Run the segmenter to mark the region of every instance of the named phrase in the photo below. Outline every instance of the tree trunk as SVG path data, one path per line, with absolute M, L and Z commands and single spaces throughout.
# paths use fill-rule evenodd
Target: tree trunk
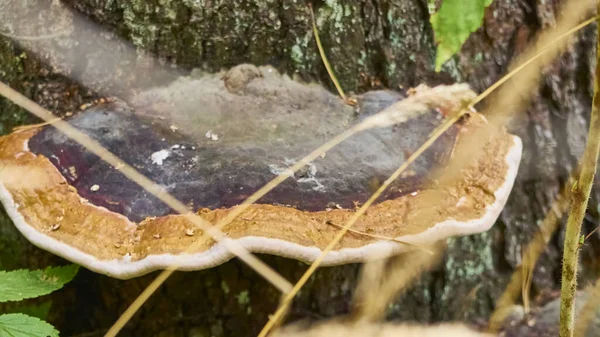
M 311 29 L 310 16 L 305 1 L 218 0 L 208 1 L 174 0 L 68 0 L 61 3 L 100 25 L 106 32 L 72 30 L 76 17 L 58 16 L 57 1 L 35 0 L 0 0 L 0 32 L 13 33 L 68 32 L 58 39 L 51 36 L 35 41 L 0 36 L 0 79 L 60 116 L 99 95 L 117 95 L 124 98 L 139 88 L 166 82 L 161 74 L 143 70 L 166 65 L 177 66 L 177 73 L 187 74 L 196 68 L 212 73 L 241 63 L 270 64 L 286 73 L 333 88 L 318 53 Z M 474 322 L 488 319 L 495 302 L 521 258 L 521 252 L 535 232 L 561 186 L 583 152 L 590 111 L 595 49 L 595 28 L 590 26 L 574 38 L 568 50 L 547 69 L 527 111 L 519 111 L 509 130 L 524 139 L 524 155 L 513 192 L 497 224 L 487 233 L 451 240 L 443 263 L 389 308 L 389 319 L 424 322 L 463 320 Z M 321 39 L 337 76 L 346 91 L 359 92 L 381 87 L 394 88 L 466 81 L 479 93 L 504 75 L 509 63 L 542 28 L 553 27 L 561 1 L 495 0 L 486 11 L 483 27 L 472 35 L 457 56 L 447 63 L 439 74 L 434 72 L 435 48 L 426 0 L 385 1 L 336 1 L 314 2 Z M 175 273 L 125 328 L 122 336 L 251 336 L 257 333 L 279 302 L 279 292 L 239 261 L 235 260 L 205 271 Z M 82 269 L 74 281 L 48 298 L 53 302 L 49 320 L 66 336 L 101 336 L 157 273 L 123 282 Z M 325 318 L 347 313 L 359 268 L 358 264 L 320 269 L 294 302 L 291 318 Z M 0 269 L 38 268 L 64 261 L 27 243 L 2 212 L 0 216 Z M 534 293 L 559 287 L 562 232 L 556 234 L 535 268 L 532 288 Z M 28 114 L 0 97 L 0 134 L 8 133 L 13 126 L 34 121 Z M 600 235 L 594 234 L 581 253 L 584 282 L 598 276 Z M 260 256 L 290 281 L 296 281 L 307 267 L 297 261 L 269 256 Z M 118 42 L 110 68 L 98 67 L 99 53 L 93 53 L 118 40 L 121 36 L 136 47 L 127 53 L 127 43 Z M 595 187 L 585 228 L 589 231 L 596 226 L 599 189 Z M 24 51 L 46 44 L 54 47 L 57 53 L 33 54 Z M 89 54 L 69 53 L 75 40 L 89 45 Z M 72 79 L 87 84 L 85 89 Z

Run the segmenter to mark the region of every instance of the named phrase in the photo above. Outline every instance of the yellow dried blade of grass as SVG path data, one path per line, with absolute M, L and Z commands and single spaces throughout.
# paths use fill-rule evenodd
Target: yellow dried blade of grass
M 600 308 L 600 279 L 598 279 L 594 285 L 589 287 L 584 291 L 587 293 L 587 300 L 583 307 L 578 313 L 578 320 L 575 327 L 574 332 L 574 337 L 585 337 L 591 325 L 595 324 L 594 321 L 598 315 L 598 312 Z
M 281 183 L 308 164 L 318 158 L 337 145 L 358 132 L 374 127 L 381 127 L 407 120 L 419 114 L 428 111 L 428 105 L 437 102 L 447 102 L 452 99 L 453 95 L 468 95 L 463 85 L 450 91 L 454 94 L 450 94 L 443 88 L 434 88 L 430 90 L 424 90 L 417 94 L 402 101 L 396 103 L 352 128 L 338 135 L 298 161 L 284 172 L 276 177 L 249 197 L 239 205 L 235 207 L 223 218 L 214 225 L 215 229 L 220 229 L 242 214 L 245 210 Z M 176 264 L 162 272 L 135 300 L 119 319 L 119 325 L 125 324 L 141 306 L 176 269 Z M 203 241 L 199 239 L 187 248 L 185 252 L 192 250 Z M 446 130 L 440 130 L 440 135 Z M 279 314 L 285 312 L 285 307 Z M 452 125 L 448 122 L 447 127 Z
M 433 251 L 421 246 L 394 238 L 380 235 L 371 234 L 364 232 L 352 229 L 348 229 L 348 232 L 359 235 L 387 241 L 390 241 L 400 243 L 406 245 L 412 246 L 430 254 L 434 254 Z M 325 224 L 342 229 L 344 227 L 343 226 L 329 222 Z
M 528 314 L 530 311 L 530 292 L 534 269 L 536 261 L 529 256 L 524 254 L 522 258 L 522 271 L 524 276 L 522 284 L 522 294 L 523 306 L 525 314 Z
M 312 5 L 309 3 L 308 5 L 311 16 L 312 26 L 313 32 L 321 58 L 332 81 L 335 85 L 336 89 L 341 97 L 345 102 L 351 102 L 347 98 L 333 71 L 322 46 L 317 27 Z
M 358 285 L 355 291 L 352 306 L 352 317 L 358 321 L 367 321 L 374 322 L 382 319 L 388 306 L 400 293 L 417 280 L 419 276 L 435 267 L 440 262 L 446 245 L 441 243 L 432 248 L 433 255 L 420 251 L 416 251 L 384 259 L 369 262 L 364 265 L 361 274 Z
M 594 80 L 594 90 L 589 127 L 586 144 L 580 163 L 580 171 L 576 183 L 573 187 L 571 207 L 566 226 L 563 248 L 561 283 L 560 324 L 559 335 L 563 337 L 573 337 L 575 325 L 575 306 L 577 285 L 581 227 L 584 219 L 597 168 L 598 159 L 600 154 L 600 22 L 597 22 L 597 31 L 596 66 Z M 597 6 L 597 10 L 600 11 L 600 1 Z
M 493 334 L 475 331 L 462 324 L 456 323 L 449 323 L 430 326 L 421 326 L 413 324 L 373 323 L 358 322 L 360 323 L 347 322 L 342 320 L 337 320 L 318 324 L 309 328 L 303 328 L 299 323 L 285 328 L 273 334 L 273 337 L 363 337 L 367 336 L 388 337 L 486 337 L 493 337 Z
M 530 268 L 533 269 L 535 265 L 551 238 L 558 228 L 562 217 L 567 210 L 570 203 L 570 189 L 574 180 L 572 175 L 571 175 L 554 201 L 535 235 L 524 251 L 524 256 L 529 257 Z M 512 307 L 516 302 L 521 292 L 525 277 L 523 268 L 519 265 L 515 270 L 505 290 L 496 303 L 496 307 L 489 320 L 489 330 L 494 332 L 499 330 L 506 318 L 505 316 L 510 312 L 504 309 Z
M 169 206 L 186 217 L 186 219 L 199 228 L 206 234 L 210 235 L 216 240 L 223 243 L 228 249 L 282 291 L 286 293 L 292 285 L 281 276 L 238 244 L 230 240 L 222 240 L 226 237 L 221 231 L 204 220 L 199 216 L 190 212 L 186 206 L 170 195 L 161 187 L 142 175 L 133 168 L 105 149 L 101 145 L 62 120 L 57 120 L 53 114 L 1 82 L 0 83 L 0 94 L 45 121 L 53 121 L 55 127 L 69 137 L 73 139 L 114 167 L 118 167 L 121 172 L 130 179 L 138 184 Z M 116 335 L 118 329 L 109 331 L 108 335 Z
M 482 148 L 476 139 L 480 139 L 494 130 L 506 125 L 517 111 L 523 110 L 530 97 L 529 93 L 537 87 L 542 74 L 541 68 L 550 63 L 567 44 L 566 37 L 585 26 L 589 21 L 578 26 L 580 19 L 594 7 L 595 1 L 589 0 L 571 0 L 564 5 L 561 11 L 564 15 L 560 16 L 554 29 L 544 31 L 538 36 L 533 44 L 508 69 L 514 69 L 519 71 L 511 73 L 513 78 L 510 86 L 501 86 L 497 93 L 492 99 L 484 113 L 489 123 L 483 127 L 475 131 L 472 136 L 474 140 L 467 145 L 464 152 L 468 156 L 478 156 Z M 463 157 L 453 165 L 446 168 L 444 178 L 453 181 L 459 178 L 467 158 Z M 475 102 L 480 101 L 476 98 Z
M 310 277 L 322 262 L 326 254 L 330 252 L 346 233 L 349 228 L 353 226 L 356 221 L 362 216 L 371 205 L 391 183 L 397 179 L 403 171 L 439 138 L 447 129 L 453 125 L 455 119 L 450 119 L 443 122 L 444 127 L 439 129 L 439 131 L 430 138 L 405 161 L 379 188 L 351 217 L 340 231 L 321 253 L 319 257 L 315 260 L 289 293 L 285 295 L 283 303 L 273 315 L 259 334 L 259 337 L 265 337 L 281 317 L 295 296 L 303 285 L 307 282 Z M 461 114 L 457 113 L 457 119 Z
M 570 13 L 574 13 L 571 18 L 584 13 L 588 10 L 585 6 L 581 6 L 581 1 L 576 2 L 580 6 L 574 5 L 570 5 L 569 9 L 573 9 Z M 166 280 L 172 271 L 167 271 L 160 275 L 152 284 L 155 290 L 157 286 Z M 149 289 L 149 293 L 143 293 L 138 299 L 145 297 L 149 297 L 153 291 Z M 559 21 L 559 25 L 570 22 L 568 20 Z M 345 137 L 337 137 L 337 140 L 343 140 Z M 336 145 L 334 145 L 328 144 L 332 147 Z M 333 140 L 329 143 L 334 143 Z M 577 21 L 573 19 L 572 21 Z M 237 214 L 241 213 L 241 211 Z M 303 165 L 299 166 L 302 167 Z
M 54 124 L 54 123 L 63 119 L 60 118 L 56 118 L 49 121 L 37 124 L 24 125 L 15 127 L 12 131 L 15 132 L 21 132 L 45 126 Z
M 431 137 L 443 129 L 456 122 L 464 113 L 469 112 L 465 108 L 471 101 L 477 97 L 467 84 L 456 84 L 447 86 L 442 85 L 431 88 L 424 86 L 417 87 L 414 93 L 404 100 L 394 104 L 378 113 L 365 119 L 363 122 L 354 127 L 357 131 L 364 131 L 369 129 L 386 127 L 405 122 L 435 108 L 444 107 L 450 108 L 448 122 L 437 127 L 428 137 Z
M 559 44 L 560 38 L 564 37 L 580 29 L 585 25 L 581 25 L 575 29 L 567 29 L 571 26 L 585 13 L 589 10 L 589 1 L 570 1 L 564 9 L 569 14 L 562 17 L 557 24 L 557 28 L 550 33 L 544 32 L 538 39 L 536 44 L 525 56 L 525 60 L 533 59 L 538 62 L 538 69 L 544 64 L 548 64 L 555 55 L 545 55 L 546 57 L 542 59 L 541 54 L 553 52 L 556 52 L 565 46 Z M 343 229 L 323 251 L 322 255 L 315 261 L 299 281 L 293 289 L 291 293 L 286 296 L 289 300 L 284 301 L 285 305 L 289 305 L 294 295 L 316 269 L 323 259 L 323 255 L 331 250 L 344 234 L 347 229 L 350 228 L 361 214 L 361 210 L 368 208 L 370 204 L 368 201 L 346 224 Z M 524 92 L 528 92 L 539 79 L 539 73 L 537 76 L 531 73 L 532 67 L 528 67 L 522 66 L 518 71 L 526 73 L 519 78 L 524 82 L 519 85 L 519 90 L 516 92 L 513 86 L 498 96 L 502 97 L 510 97 L 516 101 L 516 98 Z M 473 139 L 480 139 L 492 129 L 497 128 L 508 122 L 509 113 L 503 116 L 497 113 L 493 114 L 494 119 L 494 123 L 490 123 L 476 134 Z M 264 337 L 274 325 L 274 321 L 280 319 L 285 308 L 280 307 L 270 319 L 265 326 L 258 337 Z M 449 176 L 449 180 L 453 180 L 457 179 L 463 165 L 454 165 L 457 166 L 448 168 Z M 480 150 L 479 142 L 473 141 L 471 144 L 472 149 L 468 149 L 464 152 L 470 156 Z M 553 44 L 555 48 L 547 48 L 540 54 L 535 52 L 538 48 L 535 47 L 547 45 Z M 386 185 L 385 183 L 378 191 L 385 189 Z M 498 107 L 499 100 L 496 100 L 495 107 Z M 510 76 L 515 76 L 519 73 L 515 72 Z M 401 167 L 396 173 L 405 169 Z M 529 65 L 537 63 L 529 61 Z M 372 196 L 379 196 L 377 192 Z M 467 160 L 461 161 L 457 162 L 468 162 Z M 456 114 L 459 117 L 463 114 Z M 385 182 L 387 183 L 392 177 Z M 541 58 L 543 62 L 539 62 Z M 493 112 L 497 111 L 492 109 Z
M 532 64 L 553 48 L 557 46 L 554 45 L 560 40 L 570 36 L 576 32 L 589 25 L 597 20 L 596 16 L 591 18 L 568 30 L 564 33 L 560 34 L 556 37 L 548 44 L 539 49 L 531 58 L 526 59 L 526 61 L 518 65 L 505 76 L 493 84 L 488 88 L 476 99 L 470 105 L 473 106 L 481 101 L 490 94 L 510 79 L 515 75 L 526 67 Z

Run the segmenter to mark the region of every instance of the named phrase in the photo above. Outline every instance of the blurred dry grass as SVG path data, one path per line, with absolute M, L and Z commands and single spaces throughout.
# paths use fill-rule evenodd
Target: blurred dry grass
M 421 275 L 437 266 L 444 254 L 446 244 L 440 243 L 436 246 L 431 248 L 432 254 L 422 251 L 416 251 L 380 260 L 372 261 L 363 265 L 359 282 L 355 291 L 352 306 L 352 312 L 351 316 L 357 321 L 361 321 L 376 322 L 383 319 L 389 305 L 403 290 L 407 290 L 410 285 L 418 279 Z
M 574 337 L 582 337 L 586 336 L 587 331 L 592 323 L 594 325 L 594 320 L 598 315 L 598 308 L 600 308 L 600 279 L 598 279 L 594 285 L 589 287 L 584 291 L 587 295 L 587 300 L 583 307 L 576 318 Z
M 357 289 L 352 324 L 335 321 L 318 325 L 308 332 L 291 329 L 282 330 L 280 336 L 329 335 L 361 336 L 375 334 L 382 336 L 438 336 L 442 335 L 450 336 L 454 333 L 461 336 L 484 336 L 459 325 L 440 326 L 428 328 L 400 325 L 369 323 L 381 319 L 386 306 L 398 293 L 404 289 L 423 272 L 434 267 L 442 254 L 441 249 L 432 256 L 419 251 L 403 257 L 395 257 L 388 261 L 373 262 L 366 265 Z M 555 40 L 579 22 L 584 15 L 588 13 L 595 3 L 594 1 L 572 0 L 565 5 L 563 11 L 564 15 L 559 19 L 555 28 L 540 34 L 536 41 L 515 63 L 510 69 L 514 69 L 543 51 L 544 55 L 519 71 L 512 80 L 510 86 L 503 86 L 495 96 L 487 110 L 488 128 L 480 131 L 481 140 L 488 131 L 505 126 L 513 115 L 522 110 L 529 100 L 529 94 L 538 84 L 544 66 L 550 63 L 567 44 L 567 39 Z M 134 170 L 125 168 L 126 173 L 135 181 L 152 193 L 173 203 L 175 209 L 186 214 L 188 209 L 177 204 L 176 200 L 167 198 L 152 182 L 146 180 Z M 76 136 L 76 139 L 116 167 L 124 164 L 88 139 Z M 535 260 L 535 255 L 539 255 L 548 238 L 545 228 L 527 251 L 532 250 L 531 260 Z M 55 117 L 46 112 L 39 114 L 39 108 L 21 100 L 22 105 L 48 122 Z M 515 303 L 517 295 L 511 292 L 497 302 L 499 308 L 510 302 Z M 460 173 L 461 166 L 447 168 L 447 179 L 455 179 Z M 512 290 L 516 284 L 519 290 L 522 284 L 522 274 L 516 275 L 509 286 Z M 551 211 L 547 219 L 548 227 L 556 226 L 558 216 Z M 472 156 L 478 149 L 477 134 L 472 142 L 473 148 L 461 155 Z M 565 198 L 558 198 L 558 210 L 566 209 L 568 202 Z M 169 274 L 164 274 L 152 284 L 155 290 Z M 60 123 L 54 124 L 71 136 L 75 134 L 68 130 L 68 126 Z M 407 263 L 411 257 L 420 261 L 419 268 L 411 267 L 412 263 Z M 208 225 L 192 219 L 205 230 Z M 150 294 L 146 294 L 136 306 L 141 305 Z M 128 317 L 124 316 L 119 326 L 125 325 Z M 9 99 L 14 99 L 14 95 L 3 92 Z M 289 289 L 289 286 L 279 285 L 279 289 Z M 244 252 L 237 250 L 238 255 L 247 256 Z M 118 327 L 107 335 L 118 332 Z
M 535 41 L 513 64 L 509 69 L 519 69 L 514 75 L 509 86 L 502 86 L 492 100 L 487 110 L 486 116 L 489 122 L 487 126 L 476 132 L 472 137 L 470 144 L 464 152 L 455 154 L 460 158 L 456 163 L 468 163 L 468 158 L 476 157 L 482 148 L 480 140 L 485 139 L 485 135 L 508 124 L 513 115 L 523 110 L 530 99 L 530 93 L 538 86 L 543 67 L 551 62 L 568 44 L 568 40 L 564 38 L 590 10 L 594 8 L 595 1 L 574 0 L 567 2 L 562 11 L 562 15 L 554 29 L 542 32 Z M 463 167 L 459 164 L 445 168 L 443 178 L 452 181 L 458 178 Z M 376 302 L 377 296 L 372 296 L 371 300 Z M 269 329 L 267 325 L 263 332 Z M 517 286 L 521 287 L 522 281 Z
M 570 193 L 571 187 L 574 181 L 575 171 L 570 176 L 557 197 L 536 233 L 531 241 L 524 250 L 523 254 L 524 258 L 521 266 L 517 267 L 512 276 L 502 295 L 496 302 L 496 308 L 489 321 L 489 327 L 490 331 L 498 331 L 505 320 L 506 316 L 510 311 L 504 310 L 511 308 L 522 295 L 524 303 L 527 294 L 523 292 L 523 286 L 526 282 L 525 274 L 532 271 L 535 267 L 535 265 L 550 240 L 559 227 L 561 219 L 568 209 L 570 202 Z
M 373 337 L 480 337 L 491 337 L 495 335 L 487 333 L 474 331 L 464 325 L 455 323 L 450 323 L 431 326 L 423 326 L 406 324 L 378 323 L 333 321 L 322 324 L 318 324 L 310 329 L 304 329 L 301 324 L 295 324 L 285 328 L 273 334 L 274 337 L 362 337 L 368 336 Z

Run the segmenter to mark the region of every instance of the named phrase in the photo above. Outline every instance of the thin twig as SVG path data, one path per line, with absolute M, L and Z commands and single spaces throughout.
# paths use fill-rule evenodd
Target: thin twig
M 54 123 L 63 119 L 59 118 L 55 118 L 55 119 L 45 122 L 37 124 L 33 124 L 25 125 L 14 127 L 12 131 L 16 133 L 27 131 L 32 129 L 41 127 L 54 124 Z
M 348 229 L 348 232 L 359 235 L 373 238 L 378 239 L 400 243 L 406 245 L 412 246 L 418 248 L 430 254 L 433 254 L 433 252 L 424 247 L 411 243 L 404 241 L 391 237 L 381 235 L 371 234 L 353 229 Z M 336 224 L 330 221 L 325 224 L 329 225 L 342 229 L 343 229 L 343 226 L 341 225 Z
M 555 45 L 559 42 L 558 41 L 569 36 L 585 27 L 590 24 L 596 21 L 599 17 L 595 16 L 589 19 L 570 29 L 557 37 L 551 42 L 542 48 L 540 48 L 538 52 L 526 61 L 519 65 L 505 76 L 493 84 L 488 88 L 476 99 L 472 102 L 471 107 L 478 103 L 499 87 L 506 82 L 516 74 L 526 67 L 530 65 L 546 53 L 553 48 L 559 48 Z
M 595 284 L 595 285 L 586 289 L 587 296 L 587 300 L 583 307 L 578 313 L 578 320 L 575 325 L 574 333 L 575 337 L 585 337 L 587 332 L 593 323 L 595 326 L 594 320 L 597 316 L 598 308 L 600 305 L 600 279 L 598 279 Z
M 150 180 L 110 152 L 101 145 L 66 122 L 61 120 L 55 121 L 56 116 L 0 81 L 0 94 L 45 121 L 54 121 L 53 126 L 69 137 L 81 144 L 85 144 L 86 148 L 114 167 L 118 167 L 121 173 L 144 188 L 166 204 L 184 216 L 187 220 L 218 241 L 223 243 L 226 248 L 245 262 L 282 291 L 286 292 L 291 288 L 291 284 L 280 275 L 233 240 L 223 240 L 227 237 L 220 230 L 190 211 L 185 205 L 166 192 L 163 188 Z M 114 336 L 126 322 L 119 322 L 123 324 L 110 330 L 107 336 Z
M 522 289 L 521 294 L 522 292 L 523 307 L 526 315 L 530 312 L 530 292 L 533 275 L 535 264 L 536 261 L 529 256 L 525 254 L 522 258 L 523 262 L 522 263 L 522 270 L 524 277 L 522 285 Z
M 323 250 L 320 256 L 315 260 L 289 293 L 284 296 L 283 302 L 264 327 L 257 337 L 265 337 L 277 323 L 281 318 L 287 309 L 294 297 L 304 285 L 319 266 L 325 258 L 326 254 L 330 252 L 346 233 L 354 224 L 366 211 L 374 201 L 378 199 L 385 189 L 395 181 L 405 169 L 427 149 L 448 129 L 466 112 L 465 107 L 463 107 L 454 118 L 447 119 L 444 123 L 444 127 L 439 128 L 437 133 L 433 135 L 402 164 L 379 188 L 360 208 L 357 212 L 355 212 L 340 231 L 328 245 Z
M 431 247 L 431 255 L 421 251 L 415 251 L 385 259 L 368 262 L 363 266 L 360 279 L 353 295 L 351 316 L 358 321 L 365 321 L 378 322 L 383 318 L 390 303 L 404 291 L 425 272 L 434 268 L 441 260 L 446 247 L 445 242 L 439 242 Z
M 568 209 L 570 198 L 570 190 L 574 180 L 577 170 L 569 176 L 569 177 L 550 208 L 540 226 L 525 250 L 524 255 L 529 257 L 532 270 L 537 262 L 547 244 L 558 228 L 562 217 Z M 496 302 L 496 307 L 489 321 L 489 330 L 496 333 L 501 327 L 505 319 L 506 308 L 508 308 L 515 304 L 520 294 L 521 286 L 524 282 L 524 274 L 522 266 L 525 261 L 522 261 L 520 266 L 517 267 L 512 275 L 510 280 L 503 293 Z
M 600 149 L 600 49 L 598 49 L 594 86 L 594 94 L 587 142 L 581 163 L 581 172 L 578 179 L 573 187 L 572 196 L 571 210 L 567 225 L 564 246 L 561 291 L 560 330 L 560 337 L 572 337 L 574 332 L 575 315 L 575 299 L 577 288 L 577 273 L 580 235 L 582 223 L 584 218 L 597 166 L 598 157 Z M 597 49 L 600 48 L 600 36 L 598 34 Z M 600 34 L 600 22 L 597 29 Z M 600 3 L 597 8 L 600 12 Z
M 590 233 L 585 236 L 584 241 L 585 242 L 596 232 L 600 229 L 600 226 L 597 226 L 597 227 L 593 229 Z
M 323 62 L 329 75 L 335 86 L 339 94 L 345 102 L 349 102 L 330 65 L 323 48 L 321 42 L 319 35 L 313 10 L 312 6 L 309 2 L 308 6 L 310 11 L 312 22 L 312 27 L 315 38 L 320 55 Z
M 229 214 L 214 226 L 220 228 L 225 225 L 241 214 L 250 205 L 254 203 L 293 174 L 309 163 L 328 151 L 335 146 L 356 133 L 358 130 L 350 129 L 343 133 L 338 135 L 315 150 L 288 169 L 288 173 L 279 175 L 252 195 L 241 204 L 233 209 Z M 174 271 L 173 269 L 167 269 L 160 274 L 140 295 L 121 317 L 126 322 L 139 309 L 146 299 L 150 297 L 158 288 Z M 586 11 L 586 7 L 581 5 L 582 0 L 577 1 L 572 1 L 569 8 L 574 17 Z M 572 17 L 568 19 L 558 23 L 560 24 L 567 25 L 571 23 Z M 513 73 L 506 76 L 507 77 L 513 76 L 517 73 Z M 549 44 L 557 43 L 553 39 Z M 286 310 L 282 309 L 280 315 Z M 193 243 L 189 249 L 195 245 Z M 540 62 L 541 64 L 548 62 Z
M 146 290 L 138 299 L 134 304 L 138 305 L 138 309 L 140 304 L 143 303 L 143 298 L 147 298 L 151 295 L 153 291 L 155 291 L 158 286 L 167 279 L 169 275 L 174 271 L 172 270 L 166 270 L 163 274 L 152 283 L 152 287 L 155 289 L 147 288 Z M 241 211 L 237 211 L 237 208 L 233 210 L 233 211 L 229 213 L 233 215 L 232 216 L 225 219 L 223 219 L 227 221 L 223 221 L 222 224 L 232 220 L 234 218 L 239 215 L 244 208 L 242 207 Z M 283 177 L 284 178 L 277 181 L 279 182 L 273 181 L 270 183 L 274 183 L 264 190 L 261 191 L 265 193 L 266 193 L 265 190 L 269 190 L 273 188 L 279 183 L 287 178 L 288 177 Z M 330 148 L 334 146 L 335 146 L 335 142 L 333 139 L 329 144 L 325 144 L 328 145 L 322 148 L 321 147 L 321 151 L 328 146 L 332 146 Z M 296 170 L 304 166 L 307 163 L 303 163 L 299 162 L 297 166 Z M 336 137 L 336 138 L 338 142 L 346 138 L 340 135 L 340 137 Z M 249 199 L 247 205 L 255 201 L 261 197 L 258 197 L 251 201 Z M 319 152 L 321 152 L 316 150 L 312 153 Z M 573 8 L 578 9 L 576 6 Z M 583 13 L 583 10 L 579 11 Z M 348 137 L 348 134 L 344 135 Z M 290 168 L 290 171 L 292 171 L 292 168 Z M 281 177 L 278 177 L 278 179 L 281 178 Z M 217 227 L 219 226 L 214 226 Z
M 390 123 L 398 118 L 396 112 L 403 109 L 397 107 L 403 107 L 405 111 L 412 111 L 423 108 L 423 104 L 418 103 L 419 99 L 417 96 L 413 96 L 387 108 L 383 111 L 366 119 L 360 123 L 331 139 L 300 160 L 266 184 L 240 204 L 232 209 L 227 215 L 217 222 L 214 227 L 219 230 L 232 221 L 245 211 L 248 207 L 256 202 L 265 195 L 295 173 L 334 147 L 355 134 L 373 127 L 385 125 Z M 119 319 L 118 324 L 123 326 L 143 304 L 170 276 L 177 269 L 177 265 L 172 265 L 161 273 L 138 297 L 122 315 Z M 200 239 L 186 248 L 185 253 L 191 251 L 201 243 L 203 239 Z M 425 102 L 434 98 L 444 99 L 444 95 L 437 95 L 433 97 L 425 100 Z M 320 259 L 324 257 L 325 253 L 321 253 Z M 285 308 L 281 311 L 280 315 L 285 312 Z

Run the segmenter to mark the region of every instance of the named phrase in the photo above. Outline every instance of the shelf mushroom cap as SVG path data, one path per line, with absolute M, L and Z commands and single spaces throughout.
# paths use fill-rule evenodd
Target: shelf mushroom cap
M 183 270 L 209 269 L 234 257 L 223 245 L 205 236 L 188 222 L 113 168 L 50 126 L 12 133 L 0 138 L 0 200 L 19 231 L 35 245 L 96 272 L 123 279 L 135 277 L 176 264 Z M 185 122 L 176 127 L 151 116 L 150 108 L 136 113 L 120 102 L 97 105 L 72 117 L 69 122 L 95 139 L 194 209 L 203 218 L 213 224 L 227 215 L 230 210 L 300 157 L 336 133 L 400 99 L 399 94 L 390 92 L 368 93 L 358 98 L 363 111 L 359 116 L 321 90 L 313 96 L 325 101 L 340 121 L 335 130 L 302 125 L 302 118 L 310 119 L 302 108 L 285 117 L 294 126 L 287 134 L 280 129 L 257 132 L 252 136 L 226 131 L 185 133 Z M 222 229 L 228 236 L 252 252 L 272 254 L 308 262 L 314 261 L 339 230 L 355 211 L 355 207 L 369 197 L 374 184 L 387 178 L 444 118 L 437 110 L 400 125 L 366 131 L 346 141 L 274 190 Z M 449 184 L 437 179 L 445 167 L 458 158 L 455 154 L 471 141 L 468 136 L 487 122 L 481 115 L 474 113 L 446 132 L 368 211 L 353 227 L 357 231 L 423 245 L 455 236 L 478 233 L 488 230 L 497 219 L 511 191 L 521 157 L 521 140 L 501 129 L 485 136 L 481 158 L 470 158 L 459 179 Z M 375 256 L 412 250 L 412 246 L 349 232 L 326 257 L 322 265 L 335 265 L 365 261 Z M 244 117 L 217 119 L 217 125 L 231 123 L 232 128 L 238 127 Z M 257 127 L 263 127 L 265 122 L 258 117 Z M 197 249 L 184 252 L 193 243 Z

